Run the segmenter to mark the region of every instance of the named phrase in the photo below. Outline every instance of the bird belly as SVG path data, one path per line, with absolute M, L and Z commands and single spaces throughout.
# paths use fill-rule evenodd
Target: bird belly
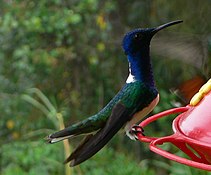
M 134 135 L 131 135 L 131 132 L 130 132 L 134 124 L 136 124 L 138 122 L 152 111 L 157 104 L 158 104 L 159 100 L 159 93 L 156 98 L 151 102 L 149 106 L 146 107 L 140 111 L 139 111 L 136 113 L 134 115 L 130 121 L 126 123 L 125 129 L 126 133 L 126 134 L 130 139 L 134 140 Z

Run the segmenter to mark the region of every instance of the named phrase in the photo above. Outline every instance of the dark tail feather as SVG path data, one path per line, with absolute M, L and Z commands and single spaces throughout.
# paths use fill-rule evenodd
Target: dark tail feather
M 87 135 L 81 142 L 78 146 L 72 153 L 64 162 L 65 164 L 69 162 L 77 156 L 78 150 L 82 150 L 81 149 L 86 142 L 88 142 L 88 140 L 94 135 L 92 134 L 88 135 Z
M 98 120 L 96 120 L 96 115 L 95 115 L 86 119 L 81 122 L 76 123 L 59 131 L 52 134 L 48 136 L 47 137 L 46 139 L 48 143 L 55 143 L 68 138 L 71 138 L 78 135 L 84 134 L 88 134 L 93 132 L 99 130 L 100 127 L 101 129 L 104 124 L 105 126 L 105 122 L 100 120 L 101 118 Z
M 87 137 L 85 139 L 67 159 L 65 162 L 66 163 L 70 161 L 71 161 L 70 166 L 75 166 L 83 162 L 91 157 L 97 153 L 100 149 L 104 147 L 107 142 L 117 133 L 120 129 L 129 119 L 129 112 L 127 108 L 125 108 L 125 106 L 120 103 L 118 103 L 114 108 L 111 115 L 108 120 L 104 128 L 99 131 L 94 135 L 90 135 Z
M 66 128 L 62 130 L 49 135 L 49 136 L 46 137 L 47 142 L 50 143 L 55 143 L 68 138 L 74 137 L 74 133 L 68 130 L 70 129 Z

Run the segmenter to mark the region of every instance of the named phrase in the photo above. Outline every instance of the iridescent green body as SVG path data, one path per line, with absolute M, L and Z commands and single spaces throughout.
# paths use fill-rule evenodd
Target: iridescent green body
M 124 105 L 134 113 L 148 106 L 157 96 L 158 92 L 156 88 L 148 86 L 142 82 L 138 81 L 133 82 L 125 84 L 122 88 L 112 100 L 100 111 L 96 114 L 78 123 L 74 124 L 69 127 L 68 127 L 61 131 L 65 133 L 65 135 L 69 135 L 69 134 L 73 135 L 75 134 L 79 135 L 80 134 L 93 132 L 103 127 L 111 114 L 113 107 L 119 102 L 123 104 Z M 60 135 L 62 133 L 58 132 L 54 134 L 56 134 Z

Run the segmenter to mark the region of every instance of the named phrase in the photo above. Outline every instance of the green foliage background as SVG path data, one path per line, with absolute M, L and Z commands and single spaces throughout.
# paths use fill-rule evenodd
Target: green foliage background
M 189 48 L 190 52 L 198 52 L 201 57 L 196 61 L 203 64 L 199 67 L 190 61 L 195 58 L 191 57 L 187 60 L 175 58 L 175 54 L 163 56 L 152 47 L 153 68 L 157 85 L 161 96 L 161 100 L 158 106 L 154 111 L 156 113 L 176 106 L 182 103 L 175 94 L 170 93 L 169 89 L 177 86 L 184 81 L 198 75 L 203 76 L 207 80 L 210 76 L 210 69 L 211 63 L 210 58 L 211 44 L 210 31 L 211 27 L 210 18 L 210 10 L 211 4 L 209 0 L 200 1 L 196 0 L 179 1 L 157 0 L 136 0 L 132 1 L 122 0 L 113 1 L 84 0 L 79 1 L 73 0 L 42 0 L 38 1 L 32 0 L 1 0 L 0 11 L 0 107 L 1 114 L 0 127 L 0 174 L 8 175 L 13 174 L 66 174 L 63 163 L 64 157 L 63 144 L 45 145 L 43 138 L 50 133 L 58 129 L 55 125 L 55 121 L 46 116 L 56 113 L 62 114 L 66 126 L 90 115 L 102 108 L 114 95 L 124 83 L 128 73 L 128 67 L 126 58 L 121 48 L 121 40 L 125 32 L 138 27 L 152 27 L 172 20 L 183 19 L 184 23 L 160 33 L 152 42 L 163 41 L 166 36 L 177 42 L 175 47 Z M 150 152 L 146 144 L 130 141 L 121 132 L 100 152 L 90 160 L 78 167 L 73 169 L 72 174 L 160 174 L 209 174 L 209 173 L 172 162 Z M 49 114 L 45 114 L 41 109 L 30 104 L 23 97 L 24 93 L 40 101 L 33 93 L 29 93 L 28 88 L 39 88 L 52 104 L 55 110 L 49 110 Z M 145 132 L 150 135 L 166 135 L 171 133 L 171 119 L 160 120 Z M 70 141 L 72 147 L 76 145 L 81 138 Z M 183 52 L 177 49 L 178 55 Z

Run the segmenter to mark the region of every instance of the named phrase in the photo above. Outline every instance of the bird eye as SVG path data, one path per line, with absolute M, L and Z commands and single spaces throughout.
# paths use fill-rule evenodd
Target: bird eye
M 142 34 L 138 33 L 137 32 L 134 36 L 134 40 L 140 40 L 142 38 Z

